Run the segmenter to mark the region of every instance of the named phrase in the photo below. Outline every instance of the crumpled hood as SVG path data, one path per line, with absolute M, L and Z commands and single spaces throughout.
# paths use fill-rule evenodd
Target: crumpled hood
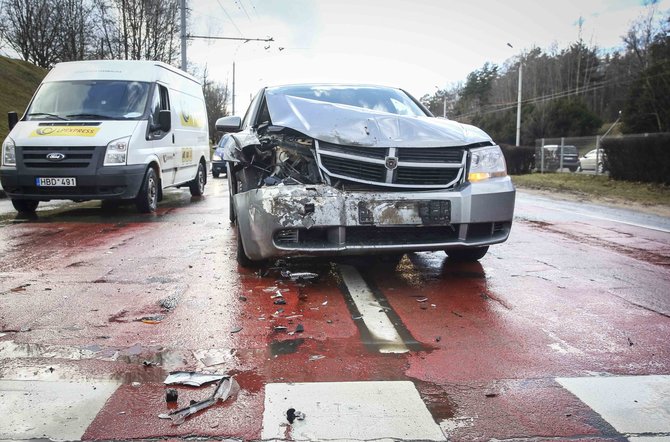
M 482 142 L 491 141 L 491 137 L 479 128 L 440 118 L 404 116 L 357 107 L 331 103 L 281 94 L 274 94 L 269 89 L 266 94 L 267 103 L 273 125 L 287 127 L 321 141 L 342 145 L 372 147 L 433 147 L 460 146 Z

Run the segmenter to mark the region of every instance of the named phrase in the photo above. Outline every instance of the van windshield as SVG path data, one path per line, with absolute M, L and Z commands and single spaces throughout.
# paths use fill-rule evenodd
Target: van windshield
M 108 120 L 140 119 L 144 114 L 150 87 L 150 83 L 130 81 L 103 80 L 89 81 L 70 81 L 45 83 L 41 85 L 32 103 L 26 113 L 26 120 Z

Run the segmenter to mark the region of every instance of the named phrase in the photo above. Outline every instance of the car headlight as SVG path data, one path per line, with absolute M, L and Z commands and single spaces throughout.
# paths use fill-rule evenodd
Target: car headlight
M 468 181 L 473 182 L 481 181 L 495 177 L 502 177 L 507 176 L 505 159 L 499 146 L 490 146 L 488 147 L 472 149 L 471 151 L 470 167 L 468 177 Z
M 13 140 L 8 136 L 7 136 L 2 145 L 2 166 L 16 166 L 16 157 L 15 144 Z
M 127 160 L 128 145 L 131 137 L 125 137 L 115 140 L 111 141 L 107 146 L 104 161 L 104 166 L 108 166 L 125 165 Z
M 212 157 L 213 161 L 222 161 L 222 155 L 217 152 L 215 152 Z

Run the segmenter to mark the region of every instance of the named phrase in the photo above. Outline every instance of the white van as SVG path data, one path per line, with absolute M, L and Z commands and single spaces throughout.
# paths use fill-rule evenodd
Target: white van
M 206 181 L 209 159 L 209 139 L 206 109 L 201 84 L 189 74 L 161 62 L 108 60 L 58 63 L 45 77 L 20 121 L 16 113 L 8 113 L 10 132 L 2 145 L 0 176 L 2 186 L 18 212 L 34 213 L 39 202 L 53 199 L 114 201 L 133 200 L 139 212 L 154 212 L 164 188 L 188 186 L 192 195 L 202 195 Z

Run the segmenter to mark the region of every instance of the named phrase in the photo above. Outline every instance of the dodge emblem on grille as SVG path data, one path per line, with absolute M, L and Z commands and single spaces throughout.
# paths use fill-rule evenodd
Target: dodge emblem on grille
M 46 159 L 50 160 L 51 161 L 61 161 L 65 159 L 66 157 L 66 155 L 62 153 L 54 152 L 53 152 L 46 155 Z
M 385 160 L 385 165 L 388 170 L 394 170 L 398 165 L 398 159 L 395 157 L 386 157 Z

